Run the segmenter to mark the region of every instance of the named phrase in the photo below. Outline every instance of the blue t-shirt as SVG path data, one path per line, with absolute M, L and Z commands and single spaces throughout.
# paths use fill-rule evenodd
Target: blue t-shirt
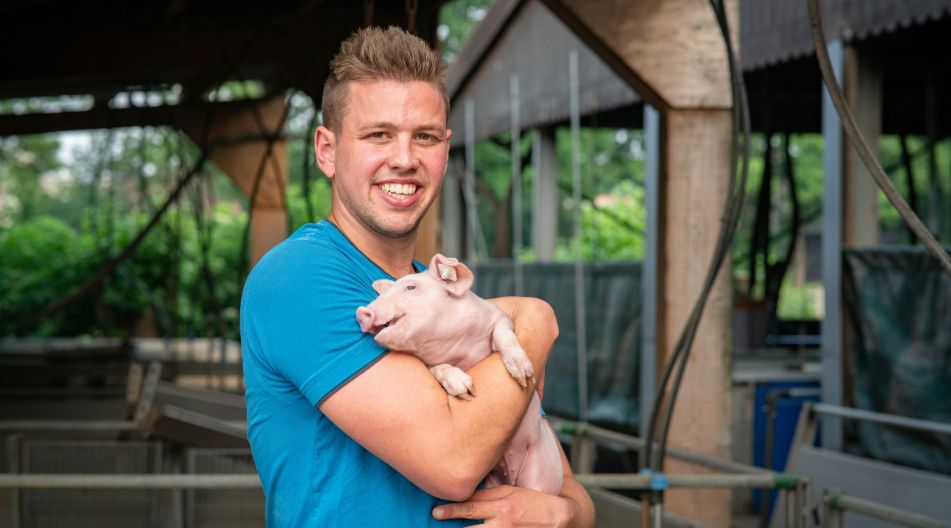
M 432 508 L 444 502 L 426 493 L 339 430 L 317 407 L 325 398 L 380 359 L 387 352 L 368 335 L 361 332 L 355 316 L 356 309 L 377 297 L 371 282 L 389 276 L 354 247 L 336 227 L 325 221 L 304 226 L 264 256 L 252 271 L 245 286 L 240 316 L 248 421 L 248 434 L 256 467 L 266 494 L 266 518 L 269 527 L 380 526 L 463 526 L 460 521 L 439 522 L 431 517 Z

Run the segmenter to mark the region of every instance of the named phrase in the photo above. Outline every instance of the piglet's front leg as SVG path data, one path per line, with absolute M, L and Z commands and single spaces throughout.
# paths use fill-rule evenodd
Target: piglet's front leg
M 461 399 L 468 400 L 475 396 L 475 392 L 472 378 L 462 370 L 449 364 L 438 364 L 429 369 L 434 378 L 441 384 L 449 395 L 457 397 Z
M 492 337 L 493 349 L 499 352 L 506 368 L 512 377 L 524 388 L 528 386 L 528 381 L 534 378 L 533 367 L 531 361 L 520 344 L 514 332 L 511 322 L 507 319 L 503 319 L 496 324 L 493 330 Z

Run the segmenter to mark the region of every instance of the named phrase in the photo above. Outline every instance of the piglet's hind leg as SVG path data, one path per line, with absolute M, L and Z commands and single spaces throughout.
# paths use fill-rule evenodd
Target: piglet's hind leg
M 469 400 L 475 396 L 475 392 L 472 378 L 462 370 L 454 366 L 447 364 L 440 364 L 434 366 L 429 369 L 434 378 L 442 385 L 448 394 L 465 400 Z
M 503 320 L 494 326 L 492 337 L 493 348 L 498 351 L 508 372 L 523 388 L 528 386 L 528 381 L 534 378 L 532 363 L 521 346 L 514 332 L 510 321 Z

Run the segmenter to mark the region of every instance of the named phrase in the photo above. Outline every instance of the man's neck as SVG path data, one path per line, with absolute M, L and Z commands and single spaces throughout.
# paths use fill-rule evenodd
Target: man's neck
M 343 215 L 335 215 L 332 210 L 327 219 L 335 225 L 348 239 L 356 248 L 388 274 L 398 279 L 405 275 L 414 273 L 413 260 L 415 252 L 416 231 L 402 238 L 385 237 L 369 230 L 353 219 Z

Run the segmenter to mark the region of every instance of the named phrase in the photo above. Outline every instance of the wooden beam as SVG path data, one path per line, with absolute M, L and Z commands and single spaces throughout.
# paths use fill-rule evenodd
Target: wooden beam
M 440 236 L 440 203 L 443 198 L 437 197 L 423 218 L 419 226 L 418 231 L 416 244 L 415 259 L 427 265 L 434 254 L 438 251 Z
M 258 99 L 215 103 L 199 102 L 190 102 L 177 105 L 167 105 L 152 107 L 138 107 L 118 109 L 104 108 L 95 108 L 84 111 L 49 113 L 33 113 L 17 115 L 9 114 L 0 115 L 0 136 L 35 134 L 66 131 L 151 126 L 170 126 L 179 128 L 195 120 L 195 116 L 205 116 L 219 112 L 226 113 L 247 108 L 249 104 L 259 104 L 267 99 Z
M 247 142 L 233 142 L 237 138 L 252 136 L 274 136 L 282 127 L 281 118 L 284 114 L 284 97 L 276 97 L 271 99 L 230 107 L 223 111 L 215 111 L 210 120 L 204 115 L 189 116 L 181 124 L 183 131 L 198 145 L 209 144 L 232 144 L 212 150 L 210 159 L 225 172 L 246 196 L 255 196 L 252 211 L 252 229 L 251 262 L 252 267 L 270 248 L 287 237 L 287 221 L 284 192 L 288 173 L 288 165 L 286 145 L 282 139 L 276 139 L 269 148 L 267 141 Z
M 609 0 L 598 2 L 579 0 L 544 0 L 546 4 L 574 31 L 646 101 L 657 108 L 731 108 L 732 101 L 725 49 L 712 9 L 705 0 L 645 0 L 634 2 L 626 0 Z M 735 20 L 735 2 L 728 2 L 729 15 Z

